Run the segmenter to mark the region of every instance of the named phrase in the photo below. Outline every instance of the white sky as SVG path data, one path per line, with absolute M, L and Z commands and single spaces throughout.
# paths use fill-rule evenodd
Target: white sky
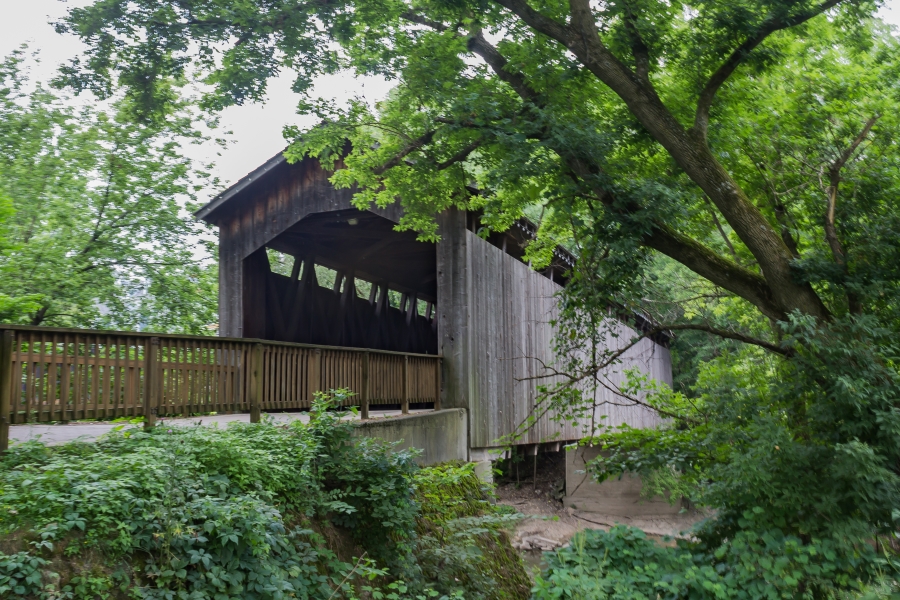
M 199 150 L 195 158 L 216 161 L 215 173 L 226 185 L 235 181 L 273 156 L 285 146 L 281 133 L 283 126 L 289 123 L 305 126 L 313 125 L 312 121 L 305 122 L 294 113 L 298 97 L 290 91 L 291 77 L 283 76 L 270 82 L 268 97 L 264 104 L 232 107 L 222 113 L 222 130 L 233 131 L 232 144 L 218 156 L 219 149 L 211 144 Z M 40 51 L 41 63 L 32 73 L 35 80 L 49 80 L 54 73 L 57 65 L 80 53 L 83 47 L 74 37 L 58 35 L 49 23 L 62 17 L 69 7 L 91 4 L 90 0 L 0 0 L 0 57 L 5 56 L 25 42 L 31 49 Z M 382 99 L 391 87 L 390 83 L 378 78 L 359 79 L 343 76 L 331 76 L 318 80 L 315 90 L 319 95 L 342 100 L 361 95 L 371 102 Z M 885 0 L 880 16 L 900 28 L 900 0 Z
M 296 103 L 300 98 L 289 89 L 293 80 L 289 74 L 270 81 L 266 103 L 231 107 L 221 113 L 221 126 L 219 132 L 232 131 L 231 142 L 224 151 L 212 143 L 200 149 L 190 149 L 188 153 L 196 159 L 215 162 L 214 174 L 227 186 L 248 173 L 283 149 L 286 145 L 281 129 L 287 124 L 314 126 L 313 119 L 304 120 L 296 114 Z M 40 64 L 32 68 L 31 79 L 46 82 L 53 77 L 58 65 L 79 54 L 85 47 L 73 36 L 57 34 L 50 23 L 64 16 L 70 7 L 91 5 L 91 0 L 0 0 L 0 57 L 4 57 L 24 43 L 28 43 L 29 51 L 39 50 Z M 315 91 L 318 95 L 344 101 L 360 95 L 372 103 L 384 97 L 393 85 L 381 78 L 356 78 L 345 76 L 327 76 L 317 81 Z

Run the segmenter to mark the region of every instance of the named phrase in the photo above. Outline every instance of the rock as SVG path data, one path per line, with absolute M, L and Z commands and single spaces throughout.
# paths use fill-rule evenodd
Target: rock
M 562 542 L 554 540 L 541 536 L 527 536 L 521 539 L 517 539 L 512 542 L 513 547 L 521 551 L 533 550 L 548 551 L 554 550 L 562 546 Z

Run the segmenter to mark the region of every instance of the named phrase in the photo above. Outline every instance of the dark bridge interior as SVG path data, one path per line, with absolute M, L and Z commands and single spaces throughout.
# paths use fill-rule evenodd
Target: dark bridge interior
M 354 209 L 314 214 L 306 217 L 271 241 L 268 246 L 245 259 L 245 269 L 265 273 L 265 291 L 257 290 L 248 296 L 261 300 L 265 296 L 265 338 L 283 341 L 437 354 L 436 309 L 436 245 L 417 241 L 415 232 L 394 232 L 394 223 L 373 213 Z M 245 316 L 258 319 L 259 307 L 248 306 Z

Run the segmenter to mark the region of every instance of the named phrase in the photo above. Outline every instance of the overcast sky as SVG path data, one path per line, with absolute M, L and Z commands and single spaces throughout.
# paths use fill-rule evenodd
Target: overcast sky
M 216 161 L 215 173 L 226 184 L 230 184 L 258 166 L 281 150 L 285 144 L 281 134 L 282 127 L 289 123 L 305 126 L 313 125 L 311 121 L 305 122 L 295 114 L 296 97 L 290 90 L 291 77 L 285 76 L 271 82 L 266 104 L 228 108 L 222 116 L 223 130 L 232 130 L 232 144 L 219 157 L 217 148 L 211 145 L 194 158 Z M 83 48 L 74 37 L 58 35 L 49 23 L 61 18 L 70 7 L 90 4 L 90 0 L 0 0 L 2 18 L 0 22 L 0 56 L 5 56 L 25 42 L 33 49 L 39 50 L 42 62 L 33 72 L 34 79 L 47 80 L 54 74 L 57 65 L 78 54 Z M 343 101 L 358 94 L 373 102 L 384 97 L 392 85 L 380 78 L 357 79 L 352 77 L 332 76 L 317 81 L 316 93 Z M 881 11 L 882 18 L 900 28 L 900 0 L 886 0 Z

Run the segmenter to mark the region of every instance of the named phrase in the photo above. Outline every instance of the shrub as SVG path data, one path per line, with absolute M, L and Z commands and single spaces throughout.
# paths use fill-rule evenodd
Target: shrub
M 353 581 L 342 582 L 354 566 L 340 561 L 326 547 L 324 539 L 310 528 L 311 519 L 324 519 L 349 528 L 352 537 L 373 547 L 370 553 L 387 562 L 408 550 L 393 542 L 413 535 L 416 514 L 411 475 L 416 468 L 410 452 L 392 452 L 389 445 L 351 441 L 352 424 L 330 410 L 345 392 L 336 392 L 337 398 L 317 397 L 309 425 L 296 421 L 283 428 L 272 423 L 234 425 L 224 428 L 159 426 L 150 432 L 123 428 L 93 444 L 75 443 L 51 448 L 32 442 L 13 447 L 4 458 L 0 485 L 0 535 L 18 537 L 18 552 L 0 557 L 0 586 L 19 596 L 77 592 L 87 581 L 58 581 L 40 570 L 49 559 L 98 551 L 106 558 L 109 569 L 126 564 L 131 587 L 147 598 L 244 598 L 329 597 L 337 587 L 351 590 Z M 354 574 L 363 577 L 372 564 L 363 562 Z
M 702 599 L 753 599 L 832 598 L 837 596 L 838 588 L 863 588 L 851 577 L 860 564 L 873 559 L 862 555 L 852 561 L 839 552 L 840 545 L 830 540 L 813 540 L 806 542 L 773 530 L 760 535 L 751 530 L 739 532 L 733 539 L 711 550 L 699 542 L 679 540 L 675 546 L 663 546 L 650 539 L 640 530 L 618 525 L 608 532 L 589 530 L 577 534 L 568 547 L 546 555 L 548 567 L 535 583 L 533 599 L 538 600 L 609 600 Z
M 41 587 L 42 579 L 41 569 L 48 562 L 39 557 L 34 556 L 27 552 L 18 552 L 12 555 L 0 554 L 0 597 L 37 595 L 42 591 Z
M 491 491 L 475 473 L 473 463 L 451 463 L 419 471 L 415 478 L 418 502 L 422 508 L 417 527 L 416 559 L 424 579 L 442 593 L 460 593 L 468 600 L 503 600 L 529 597 L 530 582 L 520 556 L 512 547 L 505 530 L 521 516 L 491 502 Z
M 784 326 L 784 344 L 791 356 L 778 362 L 760 359 L 757 350 L 743 349 L 739 368 L 731 361 L 711 360 L 699 369 L 696 398 L 689 399 L 670 390 L 648 389 L 647 401 L 674 416 L 663 428 L 638 430 L 625 427 L 602 431 L 591 440 L 605 450 L 587 469 L 600 480 L 627 472 L 650 475 L 658 493 L 664 486 L 710 510 L 712 516 L 693 532 L 696 542 L 682 545 L 698 567 L 713 568 L 717 576 L 703 580 L 749 598 L 821 596 L 845 591 L 852 593 L 882 576 L 895 577 L 900 568 L 888 539 L 895 539 L 900 517 L 900 442 L 900 372 L 897 368 L 900 346 L 892 332 L 866 316 L 835 320 L 827 326 L 795 316 Z
M 122 428 L 94 443 L 73 443 L 50 447 L 35 442 L 14 446 L 0 461 L 0 597 L 59 598 L 140 597 L 166 599 L 240 598 L 247 599 L 307 598 L 336 600 L 366 594 L 372 598 L 406 599 L 456 597 L 481 580 L 475 563 L 465 564 L 492 540 L 500 540 L 503 521 L 490 508 L 476 476 L 466 467 L 419 471 L 411 451 L 397 451 L 390 443 L 352 437 L 353 423 L 333 410 L 347 392 L 317 396 L 308 424 L 232 424 L 227 428 L 159 426 L 150 431 Z M 455 493 L 477 494 L 477 500 L 460 499 L 468 508 L 449 520 L 421 519 L 416 485 L 429 487 L 429 515 L 442 513 L 431 501 L 436 497 L 456 508 Z M 417 534 L 417 529 L 448 531 L 444 553 L 429 536 Z M 460 585 L 450 585 L 443 573 L 468 572 Z M 344 550 L 344 561 L 330 548 L 325 536 Z M 464 597 L 508 598 L 512 595 L 468 595 Z

